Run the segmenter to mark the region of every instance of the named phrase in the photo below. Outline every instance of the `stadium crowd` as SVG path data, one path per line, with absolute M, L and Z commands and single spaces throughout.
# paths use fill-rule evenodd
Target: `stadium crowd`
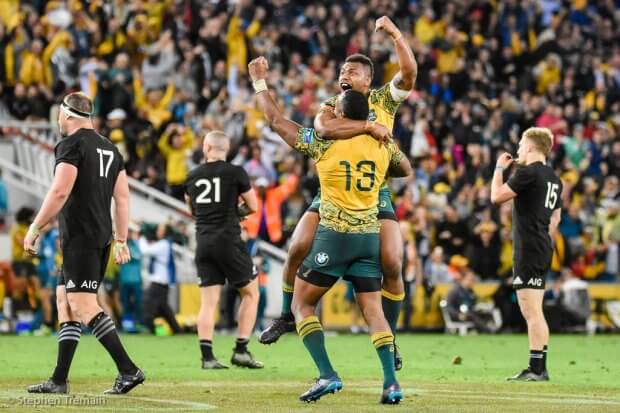
M 59 97 L 69 91 L 82 90 L 95 99 L 95 125 L 122 150 L 130 175 L 181 200 L 187 171 L 201 161 L 201 138 L 207 130 L 222 129 L 234 140 L 233 163 L 245 166 L 260 194 L 261 208 L 244 224 L 249 237 L 284 246 L 296 223 L 318 189 L 318 178 L 312 161 L 293 153 L 266 125 L 255 103 L 246 67 L 251 56 L 265 55 L 273 69 L 268 83 L 277 90 L 282 108 L 295 121 L 310 127 L 322 100 L 339 93 L 338 70 L 347 54 L 366 53 L 375 63 L 374 87 L 389 81 L 398 69 L 389 38 L 373 31 L 375 18 L 388 14 L 408 38 L 420 68 L 415 89 L 401 106 L 392 134 L 404 153 L 410 156 L 416 169 L 412 177 L 391 180 L 395 206 L 407 247 L 403 277 L 410 282 L 423 275 L 428 284 L 454 281 L 470 270 L 483 280 L 509 278 L 512 265 L 510 206 L 491 207 L 488 183 L 499 151 L 514 153 L 522 130 L 533 125 L 551 128 L 555 141 L 551 162 L 564 182 L 562 222 L 556 234 L 551 277 L 568 269 L 574 276 L 588 280 L 617 281 L 620 268 L 620 4 L 615 0 L 397 1 L 177 0 L 53 1 L 5 0 L 0 6 L 0 117 L 23 120 L 54 120 Z

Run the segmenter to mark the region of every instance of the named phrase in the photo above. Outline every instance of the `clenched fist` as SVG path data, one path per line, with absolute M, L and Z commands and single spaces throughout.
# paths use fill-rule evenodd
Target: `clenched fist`
M 254 59 L 248 64 L 248 68 L 251 79 L 254 82 L 258 80 L 265 79 L 267 76 L 269 68 L 268 63 L 265 57 L 261 56 Z
M 505 152 L 499 156 L 497 160 L 496 165 L 498 167 L 504 168 L 504 169 L 509 167 L 513 161 L 513 157 L 509 153 Z
M 376 20 L 375 27 L 375 32 L 382 30 L 384 31 L 394 39 L 398 38 L 402 34 L 398 28 L 392 21 L 389 17 L 383 16 Z

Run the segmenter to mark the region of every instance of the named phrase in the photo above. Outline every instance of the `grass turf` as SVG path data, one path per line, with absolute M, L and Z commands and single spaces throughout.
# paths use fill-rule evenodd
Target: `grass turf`
M 61 411 L 97 412 L 142 412 L 215 410 L 225 412 L 374 412 L 378 411 L 411 412 L 620 412 L 620 336 L 552 336 L 549 353 L 549 369 L 552 381 L 548 383 L 506 383 L 505 377 L 516 373 L 527 365 L 527 340 L 525 336 L 480 336 L 408 335 L 402 334 L 396 337 L 406 364 L 398 376 L 405 393 L 405 400 L 398 406 L 382 406 L 378 404 L 382 378 L 379 362 L 368 336 L 333 336 L 326 339 L 330 356 L 344 383 L 343 392 L 326 396 L 316 404 L 303 404 L 296 398 L 309 387 L 317 373 L 300 340 L 290 334 L 268 348 L 253 340 L 249 348 L 267 367 L 262 370 L 231 369 L 223 371 L 201 371 L 197 337 L 189 335 L 173 337 L 123 336 L 128 352 L 147 375 L 147 382 L 126 396 L 99 397 L 102 391 L 110 387 L 116 374 L 113 362 L 92 336 L 83 336 L 75 357 L 70 376 L 72 399 L 65 396 L 29 395 L 24 388 L 50 376 L 56 360 L 56 337 L 0 337 L 0 410 L 20 412 Z M 215 337 L 214 350 L 220 361 L 228 363 L 233 345 L 233 337 Z M 456 355 L 463 359 L 460 365 L 451 364 Z

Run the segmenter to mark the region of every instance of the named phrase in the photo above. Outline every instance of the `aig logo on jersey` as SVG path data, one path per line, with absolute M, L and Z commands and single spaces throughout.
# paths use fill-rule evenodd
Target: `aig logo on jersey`
M 542 279 L 538 277 L 532 277 L 534 278 L 530 278 L 527 283 L 527 286 L 536 287 L 541 287 L 542 285 Z
M 316 254 L 315 259 L 316 264 L 322 266 L 326 265 L 329 261 L 329 257 L 327 253 L 323 252 L 320 252 Z
M 98 286 L 98 282 L 97 281 L 89 280 L 84 280 L 81 285 L 80 288 L 84 288 L 94 290 L 96 290 Z

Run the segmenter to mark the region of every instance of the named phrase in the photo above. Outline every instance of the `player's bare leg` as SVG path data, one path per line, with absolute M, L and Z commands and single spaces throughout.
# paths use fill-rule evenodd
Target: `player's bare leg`
M 228 367 L 220 363 L 215 357 L 213 353 L 213 337 L 214 333 L 216 312 L 219 306 L 219 302 L 221 294 L 221 285 L 215 285 L 206 287 L 200 287 L 200 295 L 201 301 L 197 321 L 197 327 L 200 346 L 202 357 L 202 369 L 226 369 Z
M 259 342 L 263 344 L 271 344 L 276 342 L 284 333 L 295 331 L 295 321 L 291 309 L 291 305 L 296 274 L 304 259 L 310 251 L 312 244 L 319 222 L 319 214 L 316 212 L 307 211 L 302 217 L 296 227 L 292 236 L 291 241 L 283 271 L 283 300 L 281 316 L 275 319 L 270 326 L 263 331 L 259 338 Z
M 391 328 L 392 334 L 396 335 L 396 328 L 405 295 L 404 284 L 402 277 L 403 247 L 403 242 L 400 227 L 397 221 L 389 219 L 381 219 L 381 224 L 380 237 L 381 259 L 382 269 L 384 274 L 381 295 L 381 300 L 384 314 Z M 395 345 L 394 360 L 396 370 L 402 369 L 403 362 L 397 347 Z
M 254 359 L 253 355 L 248 351 L 247 346 L 255 325 L 260 294 L 259 293 L 258 279 L 256 278 L 243 287 L 238 288 L 241 300 L 239 308 L 238 319 L 238 330 L 236 343 L 231 360 L 233 365 L 255 369 L 259 369 L 264 367 L 263 363 Z
M 90 328 L 93 334 L 108 352 L 113 359 L 119 372 L 112 389 L 104 391 L 107 394 L 123 394 L 128 392 L 138 385 L 144 382 L 145 378 L 144 374 L 132 361 L 125 350 L 121 342 L 114 323 L 110 317 L 102 310 L 97 301 L 97 294 L 89 292 L 67 292 L 67 298 L 70 309 L 80 320 Z
M 81 324 L 76 315 L 73 314 L 67 300 L 65 285 L 61 285 L 56 288 L 56 299 L 60 329 L 58 333 L 58 346 L 57 363 L 51 378 L 40 384 L 29 386 L 27 390 L 31 393 L 61 393 L 65 394 L 69 392 L 68 375 L 71 363 L 81 336 Z
M 330 287 L 320 287 L 309 283 L 297 277 L 295 281 L 295 288 L 291 307 L 295 318 L 298 333 L 319 370 L 319 377 L 311 388 L 300 396 L 300 400 L 306 402 L 317 401 L 324 395 L 342 390 L 342 382 L 333 368 L 329 359 L 325 346 L 323 328 L 316 314 L 316 306 L 321 297 L 328 291 Z
M 393 361 L 394 343 L 394 336 L 382 310 L 381 295 L 379 291 L 375 292 L 356 293 L 356 299 L 368 326 L 372 342 L 376 349 L 383 368 L 384 375 L 384 379 L 381 403 L 386 404 L 397 404 L 402 400 L 403 396 L 400 386 L 396 379 L 395 368 Z
M 530 354 L 530 359 L 528 368 L 508 380 L 531 381 L 546 381 L 550 379 L 546 368 L 546 353 L 549 336 L 549 329 L 543 311 L 543 302 L 544 290 L 530 289 L 519 289 L 517 293 L 518 300 L 521 311 L 527 323 Z

